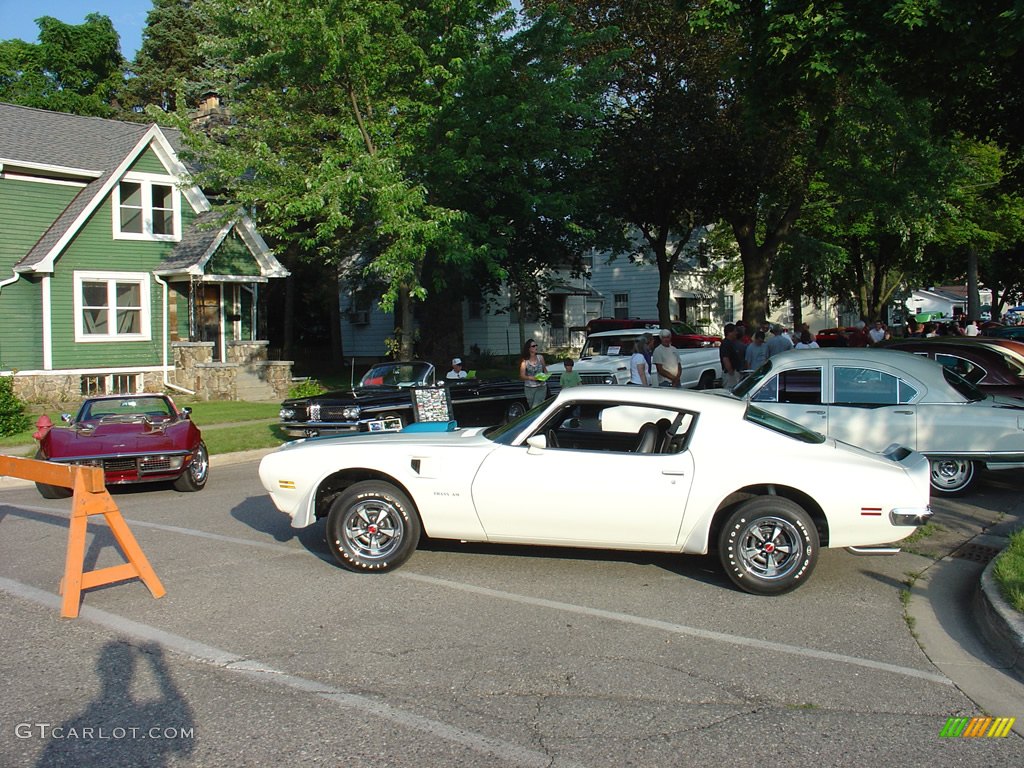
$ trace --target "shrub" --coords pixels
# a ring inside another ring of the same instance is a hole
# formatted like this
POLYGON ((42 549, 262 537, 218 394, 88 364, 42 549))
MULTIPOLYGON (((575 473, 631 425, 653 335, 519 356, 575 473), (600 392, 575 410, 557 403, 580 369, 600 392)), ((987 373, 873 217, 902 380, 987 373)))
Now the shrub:
POLYGON ((0 377, 0 436, 4 437, 26 431, 32 427, 31 417, 27 414, 27 405, 14 394, 12 377, 0 377))
POLYGON ((292 398, 312 397, 320 394, 326 391, 319 381, 313 378, 309 378, 295 384, 289 389, 288 396, 292 398))

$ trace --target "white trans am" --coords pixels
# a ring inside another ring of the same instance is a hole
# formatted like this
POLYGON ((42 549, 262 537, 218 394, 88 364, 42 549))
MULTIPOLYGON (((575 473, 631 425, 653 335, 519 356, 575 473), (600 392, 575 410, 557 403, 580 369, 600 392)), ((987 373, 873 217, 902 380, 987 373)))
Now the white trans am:
POLYGON ((386 571, 402 564, 413 552, 421 535, 454 540, 701 554, 716 548, 726 573, 738 587, 754 594, 779 594, 798 587, 811 575, 821 547, 846 547, 860 554, 896 552, 892 545, 930 518, 927 460, 903 447, 882 455, 826 439, 794 423, 736 400, 687 391, 595 385, 568 389, 510 423, 499 427, 424 431, 313 438, 288 443, 261 460, 259 478, 278 509, 292 517, 292 527, 302 528, 326 517, 328 544, 340 564, 354 571, 386 571), (738 468, 735 457, 740 446, 745 454, 773 458, 738 468))
POLYGON ((931 486, 937 493, 951 495, 965 492, 975 480, 979 465, 991 469, 1015 469, 1024 467, 1024 402, 1017 398, 987 395, 947 367, 929 359, 900 351, 881 349, 835 349, 795 350, 775 356, 734 387, 731 394, 829 437, 878 452, 896 443, 920 452, 931 460, 931 486))

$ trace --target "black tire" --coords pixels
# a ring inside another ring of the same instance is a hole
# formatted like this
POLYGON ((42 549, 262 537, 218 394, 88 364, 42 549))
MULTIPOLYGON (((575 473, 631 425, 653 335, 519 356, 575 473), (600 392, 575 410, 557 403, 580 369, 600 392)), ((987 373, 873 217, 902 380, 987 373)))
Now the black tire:
POLYGON ((957 496, 967 492, 977 479, 977 468, 975 462, 969 460, 955 459, 932 459, 930 463, 930 481, 932 490, 936 493, 946 496, 957 496))
POLYGON ((527 409, 525 402, 521 401, 511 403, 507 406, 503 423, 507 424, 519 418, 526 413, 527 409))
MULTIPOLYGON (((35 483, 38 493, 45 499, 64 499, 69 498, 74 494, 71 488, 40 483, 35 483)), ((42 454, 38 449, 34 457, 37 460, 48 460, 42 454)))
POLYGON ((706 371, 701 374, 697 386, 697 390, 704 390, 713 388, 715 383, 715 376, 713 371, 706 371))
POLYGON ((395 569, 407 560, 415 550, 421 536, 422 528, 418 514, 408 497, 392 484, 384 481, 364 481, 351 486, 332 503, 327 522, 327 540, 332 553, 342 566, 355 572, 384 572, 395 569))
POLYGON ((719 555, 726 574, 740 589, 756 595, 778 595, 791 591, 805 582, 812 572, 816 563, 819 544, 818 533, 809 515, 793 501, 776 496, 759 497, 743 502, 728 518, 719 536, 719 555))
POLYGON ((205 443, 200 442, 193 454, 192 460, 185 472, 174 481, 173 486, 178 492, 194 492, 204 489, 209 476, 209 455, 205 443))

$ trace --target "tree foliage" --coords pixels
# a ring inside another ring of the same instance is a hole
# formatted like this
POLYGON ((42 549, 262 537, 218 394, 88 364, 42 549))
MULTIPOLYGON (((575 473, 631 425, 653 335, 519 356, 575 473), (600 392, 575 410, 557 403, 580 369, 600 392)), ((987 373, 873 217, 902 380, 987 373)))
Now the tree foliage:
POLYGON ((70 25, 47 15, 36 20, 40 30, 38 43, 29 43, 19 40, 0 41, 0 100, 20 105, 90 116, 113 117, 119 112, 118 97, 124 82, 125 62, 121 54, 119 37, 108 16, 91 12, 82 25, 70 25))

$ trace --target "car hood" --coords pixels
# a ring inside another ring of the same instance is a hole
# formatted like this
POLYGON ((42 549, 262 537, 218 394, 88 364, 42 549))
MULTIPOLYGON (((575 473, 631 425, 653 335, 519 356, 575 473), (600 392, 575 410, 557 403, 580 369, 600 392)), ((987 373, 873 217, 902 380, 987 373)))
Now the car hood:
POLYGON ((282 406, 305 407, 311 403, 330 404, 357 404, 362 405, 378 401, 385 401, 394 402, 397 397, 410 397, 410 388, 383 385, 371 387, 362 387, 351 390, 339 390, 322 393, 311 397, 294 398, 283 401, 282 406))
POLYGON ((161 429, 135 424, 102 424, 92 428, 52 428, 44 439, 46 455, 54 459, 101 455, 124 455, 138 453, 163 452, 189 449, 188 436, 190 422, 180 421, 161 429))
POLYGON ((330 435, 299 439, 283 444, 276 453, 289 453, 295 451, 329 451, 350 447, 357 448, 368 445, 379 446, 388 445, 430 447, 449 446, 490 441, 482 435, 484 428, 477 427, 434 432, 389 432, 371 433, 357 432, 338 435, 330 435))

